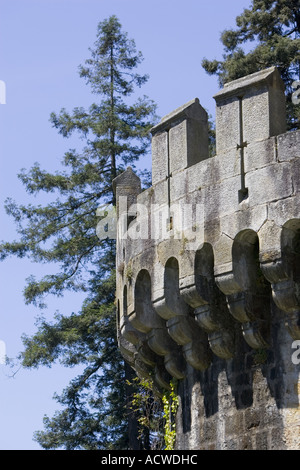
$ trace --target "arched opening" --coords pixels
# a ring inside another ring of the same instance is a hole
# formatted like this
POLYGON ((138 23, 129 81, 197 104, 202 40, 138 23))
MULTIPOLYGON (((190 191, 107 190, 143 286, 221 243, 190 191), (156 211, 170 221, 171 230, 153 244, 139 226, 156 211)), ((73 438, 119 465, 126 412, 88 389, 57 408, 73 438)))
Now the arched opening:
POLYGON ((300 316, 299 312, 300 308, 300 219, 290 219, 283 227, 281 237, 281 247, 284 270, 288 277, 288 280, 284 280, 283 283, 279 283, 276 287, 273 286, 274 299, 277 305, 288 314, 286 317, 286 326, 293 339, 298 340, 300 339, 300 316))
POLYGON ((180 296, 179 285, 179 265, 177 259, 174 257, 170 257, 165 265, 164 280, 165 299, 169 308, 176 314, 183 314, 183 308, 186 312, 187 306, 182 300, 180 296))
POLYGON ((230 311, 237 320, 242 323, 242 331, 245 339, 248 344, 255 349, 268 347, 270 335, 270 311, 271 287, 265 278, 260 268, 259 257, 259 241, 257 233, 252 230, 248 229, 240 232, 236 237, 233 243, 232 251, 233 265, 233 270, 236 283, 240 286, 240 290, 228 298, 230 311))
POLYGON ((144 269, 142 269, 139 273, 136 279, 135 288, 135 292, 136 310, 140 309, 142 306, 151 307, 152 307, 151 294, 151 280, 150 275, 148 271, 144 269))
POLYGON ((235 238, 232 249, 233 269, 236 279, 238 283, 244 291, 251 289, 251 290, 260 288, 260 282, 266 284, 261 272, 259 260, 259 240, 256 232, 252 230, 248 229, 240 232, 235 238))
POLYGON ((150 332, 153 328, 160 326, 160 320, 152 305, 151 290, 151 279, 150 275, 148 271, 143 268, 138 274, 135 284, 135 310, 133 314, 130 319, 133 326, 138 330, 142 332, 146 333, 150 332))
POLYGON ((212 247, 209 243, 204 243, 203 247, 199 250, 197 250, 195 257, 195 278, 196 288, 199 293, 204 300, 208 302, 211 300, 211 291, 214 286, 214 256, 212 247))
POLYGON ((218 356, 227 359, 233 357, 235 345, 235 332, 234 321, 228 310, 225 296, 217 286, 214 277, 214 255, 212 246, 208 243, 204 243, 203 247, 196 252, 195 259, 195 279, 196 289, 200 299, 195 309, 195 317, 198 323, 208 334, 208 338, 211 349, 218 356))

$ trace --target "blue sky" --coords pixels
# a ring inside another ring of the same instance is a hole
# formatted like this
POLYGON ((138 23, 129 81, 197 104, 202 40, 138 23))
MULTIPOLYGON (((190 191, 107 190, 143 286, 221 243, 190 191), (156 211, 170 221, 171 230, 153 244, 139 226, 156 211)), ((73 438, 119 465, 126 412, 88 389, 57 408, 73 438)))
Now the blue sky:
MULTIPOLYGON (((36 162, 49 171, 59 170, 61 157, 72 146, 69 141, 62 138, 49 122, 50 113, 64 107, 70 111, 76 106, 88 107, 96 98, 78 75, 78 67, 90 56, 88 48, 93 46, 98 23, 113 14, 117 16, 128 35, 135 40, 137 48, 143 53, 144 61, 139 71, 150 74, 149 82, 137 93, 147 95, 157 103, 160 117, 197 96, 202 104, 214 118, 215 103, 212 97, 218 90, 217 78, 207 75, 201 67, 202 57, 221 59, 223 50, 219 34, 225 29, 234 27, 236 17, 250 4, 250 0, 213 0, 209 2, 202 0, 152 0, 148 2, 140 0, 0 0, 0 79, 6 83, 6 104, 0 104, 0 208, 1 230, 0 239, 8 241, 16 237, 14 225, 3 209, 5 198, 11 197, 21 203, 29 202, 36 204, 47 202, 45 198, 33 199, 28 196, 17 177, 20 168, 29 168, 36 162)), ((12 371, 0 364, 0 450, 32 450, 41 448, 32 439, 34 431, 43 429, 42 419, 45 414, 51 417, 58 407, 52 395, 62 390, 77 371, 56 365, 49 369, 19 370, 11 377, 12 371)), ((35 320, 39 313, 38 309, 24 304, 22 293, 26 278, 33 274, 38 277, 48 273, 49 266, 38 266, 29 261, 12 258, 0 264, 0 341, 5 341, 7 356, 14 358, 22 348, 21 337, 23 333, 30 335, 36 331, 35 320)), ((82 296, 68 294, 62 299, 48 298, 47 318, 51 319, 55 310, 67 314, 80 308, 82 296)), ((151 161, 149 157, 144 164, 150 169, 151 161)))

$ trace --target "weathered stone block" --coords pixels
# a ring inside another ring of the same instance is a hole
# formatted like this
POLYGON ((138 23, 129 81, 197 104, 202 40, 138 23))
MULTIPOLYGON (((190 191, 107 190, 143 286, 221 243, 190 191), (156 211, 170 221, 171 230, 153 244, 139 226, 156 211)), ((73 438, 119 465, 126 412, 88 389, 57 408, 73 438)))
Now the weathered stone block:
POLYGON ((225 153, 219 154, 201 162, 192 167, 188 168, 185 172, 180 172, 179 177, 176 173, 177 181, 184 178, 184 173, 186 173, 186 195, 190 194, 194 191, 200 191, 205 187, 221 183, 222 181, 240 174, 240 170, 239 153, 235 147, 225 153))
POLYGON ((204 196, 204 200, 205 220, 211 220, 216 218, 216 217, 220 218, 235 212, 239 210, 238 192, 240 188, 240 176, 230 178, 226 179, 220 182, 220 184, 212 185, 208 187, 203 189, 204 196))
POLYGON ((269 212, 268 216, 270 220, 272 220, 279 226, 283 225, 289 219, 299 218, 300 195, 298 191, 297 195, 292 197, 283 199, 273 202, 269 204, 269 212))
POLYGON ((252 207, 245 210, 241 210, 229 215, 222 217, 221 222, 221 231, 226 235, 232 239, 234 239, 238 233, 246 229, 252 230, 258 232, 262 225, 267 220, 268 214, 268 207, 267 203, 252 207))
POLYGON ((293 163, 291 171, 292 171, 292 178, 293 184, 294 194, 299 194, 300 190, 300 158, 297 158, 293 163))
POLYGON ((281 164, 275 164, 259 169, 250 172, 246 174, 246 179, 245 179, 249 194, 249 206, 255 206, 267 202, 271 202, 275 200, 282 199, 292 195, 293 191, 292 177, 289 165, 283 163, 281 164))
POLYGON ((276 150, 277 144, 275 136, 270 138, 262 141, 252 142, 244 149, 244 169, 246 173, 269 165, 276 162, 276 150))
POLYGON ((289 132, 278 136, 278 162, 284 161, 288 161, 300 157, 300 130, 297 131, 289 132))

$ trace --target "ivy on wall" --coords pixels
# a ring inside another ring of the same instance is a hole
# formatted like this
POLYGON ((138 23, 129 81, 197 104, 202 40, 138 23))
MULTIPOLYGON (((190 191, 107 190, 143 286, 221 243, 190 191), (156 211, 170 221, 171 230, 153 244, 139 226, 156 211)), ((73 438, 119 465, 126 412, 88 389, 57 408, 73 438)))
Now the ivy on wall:
POLYGON ((130 385, 134 385, 136 389, 132 396, 130 407, 136 415, 139 426, 139 438, 142 449, 149 449, 174 450, 176 438, 176 415, 179 402, 177 394, 177 380, 173 379, 168 390, 164 390, 159 393, 153 393, 155 388, 151 378, 147 379, 141 379, 136 377, 130 385))
POLYGON ((165 450, 174 450, 175 443, 176 439, 176 415, 178 407, 179 402, 177 392, 177 382, 174 378, 170 383, 170 391, 166 391, 162 396, 165 426, 164 427, 164 432, 165 450))

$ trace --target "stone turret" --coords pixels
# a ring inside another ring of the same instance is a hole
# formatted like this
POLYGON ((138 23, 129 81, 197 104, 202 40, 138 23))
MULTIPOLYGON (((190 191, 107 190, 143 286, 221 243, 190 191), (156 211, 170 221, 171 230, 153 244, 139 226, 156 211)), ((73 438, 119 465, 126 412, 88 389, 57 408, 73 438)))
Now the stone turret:
POLYGON ((216 105, 216 156, 208 156, 207 115, 197 98, 164 117, 152 130, 152 187, 141 192, 140 180, 130 168, 114 180, 118 214, 117 257, 117 291, 119 344, 125 358, 141 377, 153 377, 156 389, 168 388, 172 377, 179 380, 180 409, 177 420, 177 449, 217 448, 298 448, 300 443, 295 410, 299 407, 298 387, 298 365, 291 361, 292 348, 300 339, 300 249, 300 131, 286 132, 284 85, 277 69, 273 67, 229 83, 215 95, 216 105), (260 417, 254 423, 254 414, 260 417))

